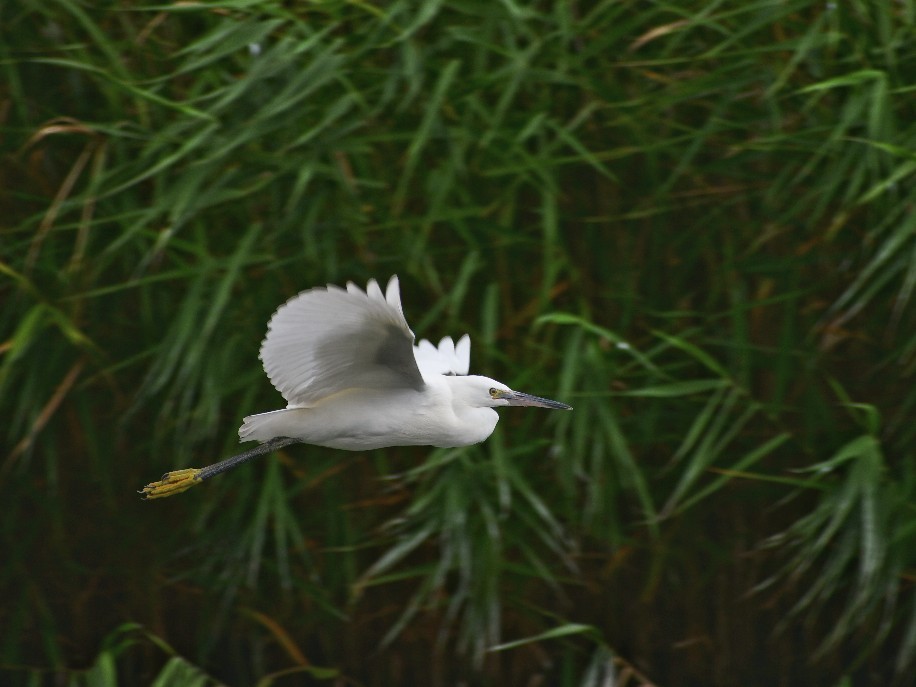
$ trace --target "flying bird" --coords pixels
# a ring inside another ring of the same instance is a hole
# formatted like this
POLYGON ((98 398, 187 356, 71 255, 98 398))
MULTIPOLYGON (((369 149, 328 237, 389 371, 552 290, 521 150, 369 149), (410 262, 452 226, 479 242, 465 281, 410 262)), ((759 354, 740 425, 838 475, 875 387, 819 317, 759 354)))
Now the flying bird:
POLYGON ((456 342, 446 336, 436 346, 424 339, 414 346, 415 337, 403 314, 397 276, 392 276, 384 292, 373 278, 364 291, 351 282, 344 288, 330 285, 303 291, 278 308, 271 318, 259 355, 269 380, 287 401, 287 408, 245 417, 239 432, 240 442, 261 441, 258 447, 203 468, 190 468, 166 473, 161 480, 146 485, 140 493, 147 499, 171 496, 253 458, 296 442, 356 452, 393 446, 422 445, 457 447, 480 443, 490 436, 499 420, 495 408, 506 406, 526 406, 571 410, 569 405, 513 390, 498 381, 483 376, 469 375, 470 339, 466 333, 456 342))

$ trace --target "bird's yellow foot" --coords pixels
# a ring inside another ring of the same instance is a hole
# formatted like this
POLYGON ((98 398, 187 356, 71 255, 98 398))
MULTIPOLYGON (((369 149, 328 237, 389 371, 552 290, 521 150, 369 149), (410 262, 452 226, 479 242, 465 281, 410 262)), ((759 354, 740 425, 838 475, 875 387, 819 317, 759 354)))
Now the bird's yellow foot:
POLYGON ((180 493, 200 483, 202 480, 199 476, 202 470, 194 468, 173 471, 166 473, 160 481, 153 482, 145 486, 140 492, 144 499, 153 499, 165 497, 180 493))

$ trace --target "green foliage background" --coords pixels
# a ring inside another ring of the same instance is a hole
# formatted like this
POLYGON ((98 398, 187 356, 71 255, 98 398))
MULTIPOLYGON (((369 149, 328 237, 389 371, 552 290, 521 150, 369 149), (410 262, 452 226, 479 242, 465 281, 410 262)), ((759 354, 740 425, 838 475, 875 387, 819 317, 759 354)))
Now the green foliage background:
POLYGON ((916 668, 915 288, 916 277, 916 3, 800 0, 595 2, 250 0, 167 3, 14 0, 0 5, 0 426, 3 515, 0 525, 0 666, 10 682, 33 684, 478 684, 635 685, 905 684, 916 668), (506 411, 492 440, 468 450, 394 449, 357 455, 298 445, 165 502, 142 502, 134 491, 170 468, 205 464, 235 452, 240 417, 280 406, 256 359, 270 312, 302 288, 400 274, 407 318, 420 337, 472 334, 472 369, 576 406, 573 413, 506 411))

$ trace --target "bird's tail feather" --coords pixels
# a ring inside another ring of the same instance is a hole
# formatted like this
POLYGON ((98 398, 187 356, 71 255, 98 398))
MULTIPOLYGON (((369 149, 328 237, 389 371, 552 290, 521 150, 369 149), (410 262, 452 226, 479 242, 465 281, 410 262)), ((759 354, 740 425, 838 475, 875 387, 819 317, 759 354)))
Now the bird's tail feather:
POLYGON ((302 409, 290 408, 261 413, 245 417, 241 426, 238 431, 240 442, 255 441, 264 442, 276 437, 286 436, 295 437, 292 433, 295 429, 294 415, 302 412, 302 409))

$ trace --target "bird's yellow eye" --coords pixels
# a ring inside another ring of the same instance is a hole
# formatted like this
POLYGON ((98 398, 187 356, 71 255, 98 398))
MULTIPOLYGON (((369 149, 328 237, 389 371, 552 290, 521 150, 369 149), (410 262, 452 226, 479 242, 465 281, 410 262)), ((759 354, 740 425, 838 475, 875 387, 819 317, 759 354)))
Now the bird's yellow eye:
POLYGON ((495 388, 489 388, 489 393, 492 398, 497 398, 498 394, 499 394, 499 390, 495 388))

